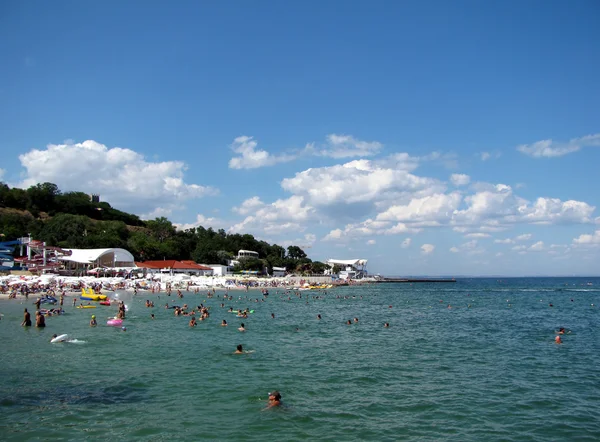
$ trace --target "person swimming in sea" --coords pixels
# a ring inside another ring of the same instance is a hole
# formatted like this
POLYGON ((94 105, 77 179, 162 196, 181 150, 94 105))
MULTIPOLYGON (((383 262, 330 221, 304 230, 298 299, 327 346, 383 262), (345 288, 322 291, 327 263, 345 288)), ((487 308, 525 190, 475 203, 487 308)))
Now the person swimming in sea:
POLYGON ((92 314, 90 322, 90 327, 93 327, 97 326, 96 316, 92 314))
POLYGON ((280 393, 276 390, 277 391, 270 392, 268 398, 268 403, 265 409, 269 409, 275 407, 281 406, 282 405, 281 400, 282 398, 280 393))
POLYGON ((563 343, 561 338, 558 334, 555 338, 555 343, 557 344, 561 344, 563 343))

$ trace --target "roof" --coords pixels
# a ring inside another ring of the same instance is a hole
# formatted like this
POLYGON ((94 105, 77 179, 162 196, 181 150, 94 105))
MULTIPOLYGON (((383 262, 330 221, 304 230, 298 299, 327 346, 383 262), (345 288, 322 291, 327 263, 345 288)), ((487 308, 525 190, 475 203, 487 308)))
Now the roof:
POLYGON ((340 260, 335 259, 330 259, 326 262, 329 264, 333 264, 357 266, 364 266, 367 264, 367 260, 365 259, 340 260))
POLYGON ((286 267, 276 267, 274 266, 272 267, 273 271, 286 271, 286 267))
POLYGON ((114 254, 114 262, 127 262, 129 263, 134 261, 133 255, 127 250, 119 248, 108 248, 106 249, 65 249, 66 251, 70 251, 71 255, 60 256, 57 258, 63 261, 68 261, 80 263, 91 263, 108 254, 114 254))
POLYGON ((169 269, 192 270, 214 270, 210 267, 197 264, 194 261, 188 260, 179 261, 175 260, 157 260, 155 261, 136 262, 136 265, 141 268, 159 269, 163 269, 167 268, 169 269))

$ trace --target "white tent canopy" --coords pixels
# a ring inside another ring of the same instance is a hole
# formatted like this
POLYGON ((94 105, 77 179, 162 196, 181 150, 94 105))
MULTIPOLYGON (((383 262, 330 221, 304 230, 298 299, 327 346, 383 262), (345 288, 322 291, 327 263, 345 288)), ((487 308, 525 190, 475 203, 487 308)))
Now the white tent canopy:
POLYGON ((129 263, 129 267, 134 267, 134 256, 128 251, 121 248, 109 248, 107 249, 64 249, 71 251, 72 255, 59 257, 57 258, 63 261, 68 261, 76 263, 87 264, 95 263, 99 266, 101 265, 113 267, 118 263, 122 266, 129 263))
POLYGON ((364 259, 340 260, 334 259, 329 259, 326 264, 335 265, 344 265, 349 266, 347 265, 354 266, 366 266, 368 260, 364 259))

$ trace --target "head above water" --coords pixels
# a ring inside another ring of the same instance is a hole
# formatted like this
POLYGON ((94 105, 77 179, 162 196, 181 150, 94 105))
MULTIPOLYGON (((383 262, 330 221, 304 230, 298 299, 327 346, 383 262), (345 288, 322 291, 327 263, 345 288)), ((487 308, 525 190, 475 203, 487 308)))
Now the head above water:
POLYGON ((269 393, 269 398, 270 400, 272 396, 274 399, 275 400, 280 400, 281 398, 281 394, 276 390, 269 393))

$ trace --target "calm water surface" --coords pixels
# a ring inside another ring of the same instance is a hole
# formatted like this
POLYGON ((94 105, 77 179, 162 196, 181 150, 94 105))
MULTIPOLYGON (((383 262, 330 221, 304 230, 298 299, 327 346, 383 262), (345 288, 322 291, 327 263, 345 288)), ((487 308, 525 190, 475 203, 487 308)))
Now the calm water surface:
POLYGON ((454 284, 384 284, 334 289, 326 293, 305 290, 300 298, 271 291, 265 303, 259 291, 231 292, 235 299, 220 307, 222 291, 210 300, 203 294, 185 293, 184 299, 143 293, 135 297, 121 292, 129 307, 126 332, 103 324, 116 310, 115 306, 78 310, 66 305, 66 315, 48 318, 46 329, 20 328, 24 306, 34 312, 34 306, 21 300, 0 301, 2 353, 0 357, 0 440, 138 440, 142 441, 211 440, 287 440, 550 441, 600 441, 600 334, 597 327, 600 313, 600 278, 526 278, 522 279, 463 279, 454 284), (203 303, 211 307, 211 318, 190 329, 187 317, 178 317, 164 307, 165 302, 194 306, 203 303), (279 389, 286 407, 263 411, 270 390, 279 389), (81 342, 49 344, 52 333, 65 333, 81 342), (255 309, 248 319, 241 319, 226 311, 228 307, 255 309), (561 326, 572 332, 563 336, 563 345, 554 344, 555 331, 561 326), (233 356, 237 343, 254 353, 233 356), (96 314, 100 326, 91 329, 88 325, 91 314, 96 314), (151 310, 143 305, 148 298, 157 306, 151 310), (240 322, 246 323, 247 333, 237 331, 240 322), (344 322, 357 316, 360 321, 349 326, 344 322), (224 318, 231 326, 219 327, 224 318))

